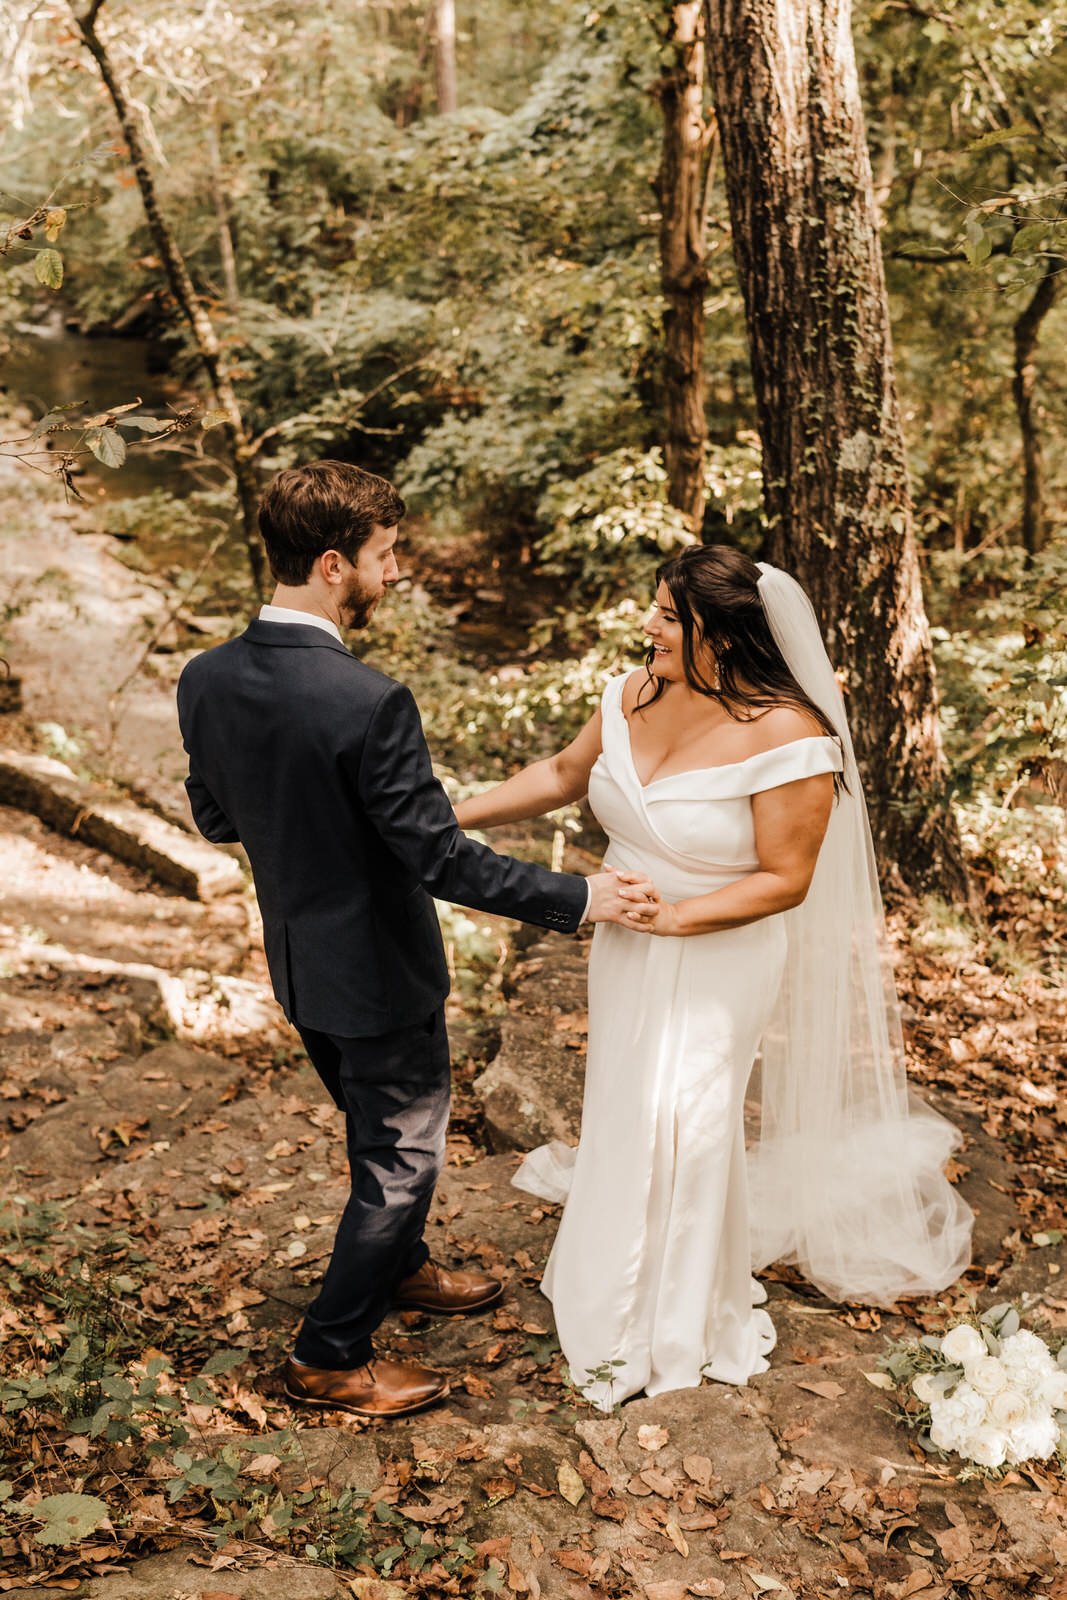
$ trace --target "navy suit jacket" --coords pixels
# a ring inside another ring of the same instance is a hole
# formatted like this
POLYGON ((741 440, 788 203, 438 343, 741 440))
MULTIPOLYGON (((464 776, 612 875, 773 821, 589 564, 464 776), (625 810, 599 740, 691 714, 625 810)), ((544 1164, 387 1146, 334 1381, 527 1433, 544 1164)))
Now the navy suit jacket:
POLYGON ((310 1029, 352 1037, 381 1034, 431 1015, 449 992, 448 971, 432 896, 562 931, 574 931, 586 910, 586 880, 505 857, 464 836, 432 767, 416 704, 409 689, 367 665, 321 627, 256 620, 243 635, 204 652, 186 665, 178 684, 178 715, 190 766, 186 787, 196 825, 210 841, 240 842, 248 853, 263 921, 265 948, 274 991, 289 1020, 310 1029))

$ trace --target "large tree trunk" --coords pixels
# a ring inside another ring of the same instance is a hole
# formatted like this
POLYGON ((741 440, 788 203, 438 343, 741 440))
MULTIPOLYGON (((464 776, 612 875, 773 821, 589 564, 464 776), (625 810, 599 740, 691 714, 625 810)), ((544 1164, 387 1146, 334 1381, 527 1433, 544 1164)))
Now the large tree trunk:
POLYGON ((704 368, 704 304, 707 281, 705 258, 707 179, 714 153, 714 121, 706 117, 703 102, 705 57, 703 0, 687 0, 667 6, 669 62, 657 86, 663 114, 662 154, 657 183, 661 222, 659 234, 665 358, 666 460, 669 502, 687 515, 695 532, 700 532, 705 499, 704 466, 706 435, 704 368))
POLYGON ((104 0, 95 0, 83 14, 69 1, 71 12, 83 39, 95 61, 112 100, 123 133, 155 248, 163 263, 170 289, 192 332, 195 345, 218 409, 224 414, 241 509, 243 530, 255 592, 262 596, 264 581, 264 557, 258 529, 258 492, 252 443, 246 430, 234 389, 224 366, 215 329, 198 296, 175 235, 162 208, 140 130, 105 45, 96 30, 96 20, 104 0))
POLYGON ((1046 537, 1044 510, 1044 482, 1041 435, 1034 413, 1034 390, 1037 376, 1035 358, 1042 323, 1056 301, 1061 281, 1060 274, 1067 265, 1061 257, 1049 257, 1032 296, 1014 324, 1014 353, 1013 396, 1021 434, 1023 463, 1022 539, 1025 549, 1031 557, 1043 547, 1046 537))
POLYGON ((892 356, 887 300, 851 33, 849 0, 709 0, 709 49, 736 259, 745 304, 763 458, 770 559, 796 575, 814 601, 834 664, 841 670, 882 871, 962 900, 968 890, 959 839, 947 796, 929 631, 923 604, 892 356))
POLYGON ((454 0, 436 0, 435 23, 435 54, 437 109, 440 114, 448 114, 456 111, 458 103, 456 61, 455 17, 454 0))

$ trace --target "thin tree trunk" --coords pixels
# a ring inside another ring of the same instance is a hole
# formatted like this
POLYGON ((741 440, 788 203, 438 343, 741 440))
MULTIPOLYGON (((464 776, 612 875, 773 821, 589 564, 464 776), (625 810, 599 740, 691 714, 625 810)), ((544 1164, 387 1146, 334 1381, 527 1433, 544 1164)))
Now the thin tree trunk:
POLYGON ((455 12, 454 0, 436 0, 435 29, 435 53, 437 104, 438 112, 443 115, 455 112, 458 104, 456 64, 455 12))
POLYGON ((225 297, 228 309, 232 312, 237 310, 240 296, 229 204, 225 191, 218 127, 218 106, 213 106, 206 125, 213 204, 215 210, 219 251, 225 297))
POLYGON ((155 249, 162 260, 172 294, 190 328, 218 409, 224 414, 241 509, 244 536, 253 583, 258 596, 263 594, 264 578, 263 552, 258 529, 258 491, 252 447, 235 393, 224 366, 215 329, 198 296, 172 228, 162 208, 140 131, 105 45, 96 30, 96 20, 104 0, 94 0, 86 12, 80 14, 69 0, 72 16, 108 90, 126 142, 155 249))
POLYGON ((1013 395, 1021 435, 1023 463, 1022 542, 1031 557, 1043 547, 1046 537, 1044 510, 1044 482, 1041 434, 1035 417, 1034 395, 1037 373, 1035 358, 1042 323, 1056 301, 1061 281, 1060 275, 1067 266, 1067 262, 1058 257, 1049 257, 1032 296, 1014 324, 1014 352, 1013 395))
POLYGON ((669 6, 670 24, 667 43, 672 57, 657 86, 663 114, 662 154, 657 183, 661 219, 659 234, 665 358, 666 459, 669 501, 687 516, 698 534, 703 520, 706 430, 704 368, 704 304, 707 281, 705 258, 705 217, 708 187, 704 159, 714 160, 714 122, 706 119, 703 102, 705 57, 703 0, 685 0, 669 6))
POLYGON ((421 114, 425 82, 424 70, 432 47, 436 50, 436 17, 438 0, 430 0, 421 32, 412 75, 407 92, 397 105, 394 115, 395 125, 401 129, 412 125, 421 114))
POLYGON ((763 456, 769 558, 795 574, 811 596, 844 684, 882 871, 963 900, 968 881, 949 800, 938 718, 930 635, 922 595, 892 355, 887 300, 847 0, 708 0, 709 49, 737 267, 744 298, 763 456))

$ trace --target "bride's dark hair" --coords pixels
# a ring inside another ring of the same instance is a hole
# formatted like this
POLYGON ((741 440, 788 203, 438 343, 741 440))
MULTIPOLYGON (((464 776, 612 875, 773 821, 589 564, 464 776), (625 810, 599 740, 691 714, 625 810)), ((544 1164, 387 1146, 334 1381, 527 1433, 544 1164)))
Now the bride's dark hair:
MULTIPOLYGON (((758 593, 760 570, 752 559, 729 545, 691 545, 656 569, 656 581, 666 585, 682 630, 682 661, 687 682, 696 691, 718 701, 731 717, 745 722, 776 706, 786 704, 806 713, 841 747, 841 740, 829 718, 807 695, 793 676, 774 638, 758 593), (702 674, 696 652, 705 640, 714 653, 719 683, 710 683, 702 674)), ((649 681, 641 688, 635 710, 655 704, 667 685, 653 673, 654 650, 650 647, 644 660, 649 681), (653 685, 652 695, 644 699, 648 686, 653 685)), ((834 774, 835 794, 845 785, 841 773, 834 774)))

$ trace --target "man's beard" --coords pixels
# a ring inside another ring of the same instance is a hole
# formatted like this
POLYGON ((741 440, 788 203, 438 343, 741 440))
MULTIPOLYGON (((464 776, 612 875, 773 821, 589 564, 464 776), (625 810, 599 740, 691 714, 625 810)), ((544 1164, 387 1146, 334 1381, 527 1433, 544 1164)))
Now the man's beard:
POLYGON ((348 629, 357 630, 367 625, 383 594, 373 593, 363 588, 358 579, 353 578, 351 587, 346 592, 339 605, 339 609, 343 625, 348 629))

